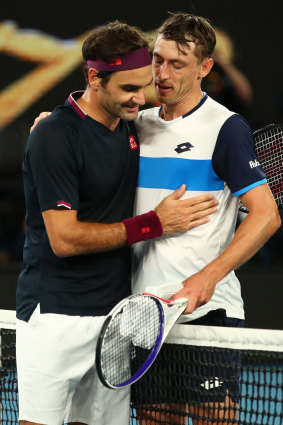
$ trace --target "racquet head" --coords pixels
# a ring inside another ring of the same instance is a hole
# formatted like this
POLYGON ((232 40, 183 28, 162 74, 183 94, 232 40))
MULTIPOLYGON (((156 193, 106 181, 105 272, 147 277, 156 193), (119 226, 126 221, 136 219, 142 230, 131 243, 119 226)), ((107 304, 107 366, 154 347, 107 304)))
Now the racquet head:
POLYGON ((173 302, 167 300, 163 300, 151 294, 137 294, 129 297, 119 303, 110 313, 107 317, 104 323, 99 336, 96 351, 96 366, 99 377, 101 381, 105 386, 115 389, 122 388, 132 384, 138 380, 148 369, 154 361, 159 351, 166 336, 178 318, 186 308, 187 303, 187 299, 178 300, 173 302))
MULTIPOLYGON (((267 180, 275 201, 279 209, 283 206, 283 125, 279 124, 271 124, 254 132, 255 148, 258 159, 265 173, 267 180)), ((244 204, 240 203, 240 211, 247 213, 249 212, 244 204)))

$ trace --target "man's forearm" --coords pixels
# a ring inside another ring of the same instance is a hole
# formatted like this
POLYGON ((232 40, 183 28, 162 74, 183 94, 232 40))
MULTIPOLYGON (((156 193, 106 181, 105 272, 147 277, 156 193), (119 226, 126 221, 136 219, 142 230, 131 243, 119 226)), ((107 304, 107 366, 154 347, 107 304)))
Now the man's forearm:
POLYGON ((222 254, 203 269, 204 272, 210 275, 210 278, 215 284, 232 271, 238 268, 250 259, 266 242, 278 228, 280 225, 280 220, 276 210, 273 210, 273 212, 267 211, 263 214, 258 212, 250 213, 247 216, 238 228, 230 245, 224 250, 222 254))
POLYGON ((125 225, 121 222, 108 224, 98 223, 79 222, 71 229, 66 228, 63 232, 61 231, 58 239, 53 235, 49 236, 50 243, 55 255, 61 258, 77 255, 100 252, 117 249, 127 245, 127 235, 125 225))
POLYGON ((184 288, 177 293, 172 298, 173 300, 184 297, 189 298, 189 303, 185 313, 190 314, 198 307, 207 303, 213 295, 216 284, 232 271, 238 268, 252 257, 278 228, 280 225, 280 217, 276 208, 259 212, 249 213, 237 230, 231 243, 218 257, 198 272, 191 276, 183 282, 184 288))
POLYGON ((153 211, 141 215, 136 217, 119 222, 108 224, 93 222, 82 222, 77 220, 77 213, 75 210, 71 211, 63 211, 50 210, 43 212, 44 220, 51 247, 55 255, 62 258, 77 255, 114 250, 133 243, 154 238, 162 235, 162 226, 157 214, 153 211))

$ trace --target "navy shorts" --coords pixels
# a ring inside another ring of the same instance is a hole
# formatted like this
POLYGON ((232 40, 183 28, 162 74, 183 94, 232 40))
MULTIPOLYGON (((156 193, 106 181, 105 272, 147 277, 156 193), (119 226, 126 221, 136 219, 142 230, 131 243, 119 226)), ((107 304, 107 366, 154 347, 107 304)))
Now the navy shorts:
MULTIPOLYGON (((165 403, 194 403, 217 402, 223 401, 228 393, 234 402, 239 402, 239 383, 241 360, 241 356, 239 350, 211 347, 204 347, 164 343, 156 360, 146 374, 136 383, 132 387, 132 394, 131 396, 133 405, 165 403)), ((205 316, 194 321, 183 324, 183 326, 197 325, 237 327, 244 327, 244 321, 236 318, 227 318, 225 310, 219 309, 210 312, 205 316)))

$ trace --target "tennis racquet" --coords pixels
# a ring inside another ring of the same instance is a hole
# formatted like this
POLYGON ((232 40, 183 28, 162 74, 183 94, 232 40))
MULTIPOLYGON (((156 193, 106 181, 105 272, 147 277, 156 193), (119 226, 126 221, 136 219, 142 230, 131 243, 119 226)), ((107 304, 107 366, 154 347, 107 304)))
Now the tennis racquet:
MULTIPOLYGON (((265 173, 268 184, 274 197, 276 203, 279 209, 283 206, 283 124, 271 124, 254 132, 255 148, 259 161, 265 173)), ((249 212, 244 204, 240 203, 240 211, 247 213, 249 212)))
POLYGON ((96 366, 99 377, 101 381, 106 387, 114 389, 122 388, 130 385, 137 381, 149 368, 155 360, 164 341, 169 332, 179 317, 186 308, 188 300, 184 298, 175 301, 165 300, 151 294, 144 293, 130 296, 117 304, 107 317, 103 325, 99 336, 96 351, 96 366))

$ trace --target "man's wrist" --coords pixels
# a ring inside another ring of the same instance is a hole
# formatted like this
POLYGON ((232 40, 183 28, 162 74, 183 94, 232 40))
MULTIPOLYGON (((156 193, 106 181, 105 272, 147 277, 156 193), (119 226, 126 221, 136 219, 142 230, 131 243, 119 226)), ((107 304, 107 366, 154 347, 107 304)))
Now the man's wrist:
POLYGON ((149 211, 149 212, 135 217, 123 220, 126 230, 127 236, 127 240, 128 246, 138 242, 153 239, 162 236, 163 232, 162 226, 158 216, 155 211, 149 211))

